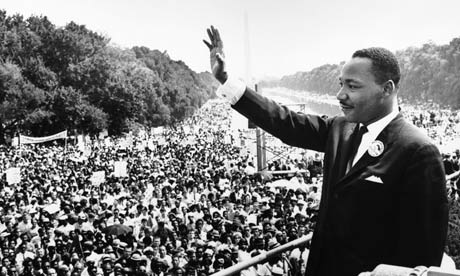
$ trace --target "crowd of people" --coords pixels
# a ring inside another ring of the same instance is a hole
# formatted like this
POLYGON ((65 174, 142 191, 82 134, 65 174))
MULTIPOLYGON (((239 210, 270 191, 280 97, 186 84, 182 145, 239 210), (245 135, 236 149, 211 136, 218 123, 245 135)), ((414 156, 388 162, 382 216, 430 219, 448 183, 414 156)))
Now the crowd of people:
MULTIPOLYGON (((81 150, 69 140, 65 148, 63 143, 54 142, 38 145, 23 145, 19 148, 4 147, 0 149, 0 171, 6 172, 10 168, 20 168, 21 181, 16 184, 9 183, 6 173, 2 176, 0 194, 0 241, 1 275, 125 275, 208 275, 309 233, 314 226, 320 191, 317 185, 311 184, 308 167, 317 178, 321 175, 321 163, 304 160, 269 160, 270 169, 296 168, 300 171, 280 176, 256 173, 254 156, 244 147, 237 145, 246 138, 240 133, 233 135, 229 132, 228 107, 218 102, 211 102, 181 126, 152 135, 143 134, 129 139, 114 139, 93 140, 81 150), (127 177, 114 176, 114 162, 124 161, 127 165, 127 177), (103 171, 106 177, 101 181, 94 181, 94 173, 103 171), (290 179, 287 184, 276 180, 281 177, 290 179), (292 189, 288 183, 293 183, 302 188, 292 189), (154 142, 145 147, 147 139, 154 142)), ((248 269, 244 273, 266 275, 303 273, 309 250, 304 247, 279 256, 267 263, 248 269)))
MULTIPOLYGON (((3 174, 0 184, 0 276, 24 276, 165 275, 209 275, 308 234, 314 228, 321 192, 322 163, 320 154, 306 154, 299 158, 276 158, 268 160, 268 169, 289 171, 281 174, 258 173, 255 166, 256 158, 246 146, 255 141, 241 132, 230 130, 229 107, 220 101, 210 101, 193 117, 171 129, 158 129, 153 133, 141 132, 128 138, 111 139, 107 137, 86 142, 84 150, 76 143, 51 142, 42 144, 0 148, 0 170, 3 174), (20 168, 20 183, 9 183, 6 171, 11 168, 20 168), (127 176, 115 174, 114 164, 121 161, 127 164, 127 176), (102 171, 105 177, 95 182, 94 174, 102 171)), ((304 275, 308 256, 308 243, 242 271, 242 275, 304 275)))

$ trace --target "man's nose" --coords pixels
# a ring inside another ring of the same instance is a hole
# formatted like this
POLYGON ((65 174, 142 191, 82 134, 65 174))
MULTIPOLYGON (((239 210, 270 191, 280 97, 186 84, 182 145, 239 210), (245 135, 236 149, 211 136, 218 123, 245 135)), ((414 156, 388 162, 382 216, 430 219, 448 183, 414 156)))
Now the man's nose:
POLYGON ((345 100, 347 97, 347 95, 344 88, 342 86, 337 93, 336 96, 336 98, 340 101, 345 100))

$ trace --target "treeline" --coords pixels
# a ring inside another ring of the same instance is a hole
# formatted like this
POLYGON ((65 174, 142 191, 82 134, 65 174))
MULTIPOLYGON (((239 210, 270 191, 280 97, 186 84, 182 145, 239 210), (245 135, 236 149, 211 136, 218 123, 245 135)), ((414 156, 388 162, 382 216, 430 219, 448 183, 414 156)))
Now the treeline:
POLYGON ((147 127, 172 124, 190 115, 212 96, 217 84, 209 73, 197 74, 181 61, 171 60, 167 53, 145 47, 135 47, 131 49, 124 49, 111 45, 108 38, 73 22, 63 27, 57 27, 44 16, 32 16, 26 19, 19 15, 8 16, 5 11, 0 11, 0 143, 5 143, 5 136, 15 135, 19 132, 30 135, 39 136, 50 134, 66 129, 72 132, 94 134, 106 129, 111 134, 116 135, 140 125, 147 127))
MULTIPOLYGON (((419 48, 411 47, 395 53, 400 63, 402 74, 400 96, 411 103, 416 104, 422 102, 430 102, 455 109, 460 109, 460 38, 455 38, 447 45, 436 45, 432 43, 428 43, 419 48)), ((277 81, 263 82, 260 85, 269 87, 280 86, 297 90, 302 90, 326 94, 335 95, 339 89, 338 80, 339 75, 344 62, 338 64, 324 65, 307 72, 299 72, 293 75, 286 76, 277 81)))

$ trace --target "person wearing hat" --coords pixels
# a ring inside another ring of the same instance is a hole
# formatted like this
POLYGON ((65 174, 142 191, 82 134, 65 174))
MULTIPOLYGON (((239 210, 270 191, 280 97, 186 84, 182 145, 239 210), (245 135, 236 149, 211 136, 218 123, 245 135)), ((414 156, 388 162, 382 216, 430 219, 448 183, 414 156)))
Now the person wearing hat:
POLYGON ((127 263, 130 268, 134 271, 138 271, 140 266, 141 266, 142 256, 142 254, 138 251, 134 251, 129 257, 127 260, 127 263))
POLYGON ((57 273, 58 276, 69 276, 71 275, 71 271, 69 267, 67 265, 63 264, 62 264, 58 266, 57 273))
POLYGON ((94 245, 92 241, 90 240, 86 240, 88 241, 84 241, 83 246, 82 244, 83 252, 84 256, 87 261, 89 260, 94 262, 97 264, 100 260, 102 256, 103 255, 98 254, 95 252, 94 251, 94 245))
POLYGON ((283 276, 284 274, 284 272, 282 268, 278 266, 273 266, 271 272, 272 275, 275 276, 283 276))
POLYGON ((114 268, 114 264, 113 260, 110 256, 106 256, 102 258, 102 262, 101 267, 103 274, 103 276, 115 276, 114 268))
POLYGON ((169 268, 167 262, 164 260, 155 259, 153 262, 152 260, 151 269, 154 275, 161 275, 165 273, 169 268))

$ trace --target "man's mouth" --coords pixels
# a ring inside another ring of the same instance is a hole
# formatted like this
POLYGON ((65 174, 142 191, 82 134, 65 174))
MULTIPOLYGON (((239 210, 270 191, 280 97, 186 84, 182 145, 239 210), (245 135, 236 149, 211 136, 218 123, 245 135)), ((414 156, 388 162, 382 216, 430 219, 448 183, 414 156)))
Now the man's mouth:
POLYGON ((349 110, 353 108, 353 106, 340 102, 340 108, 343 110, 349 110))

